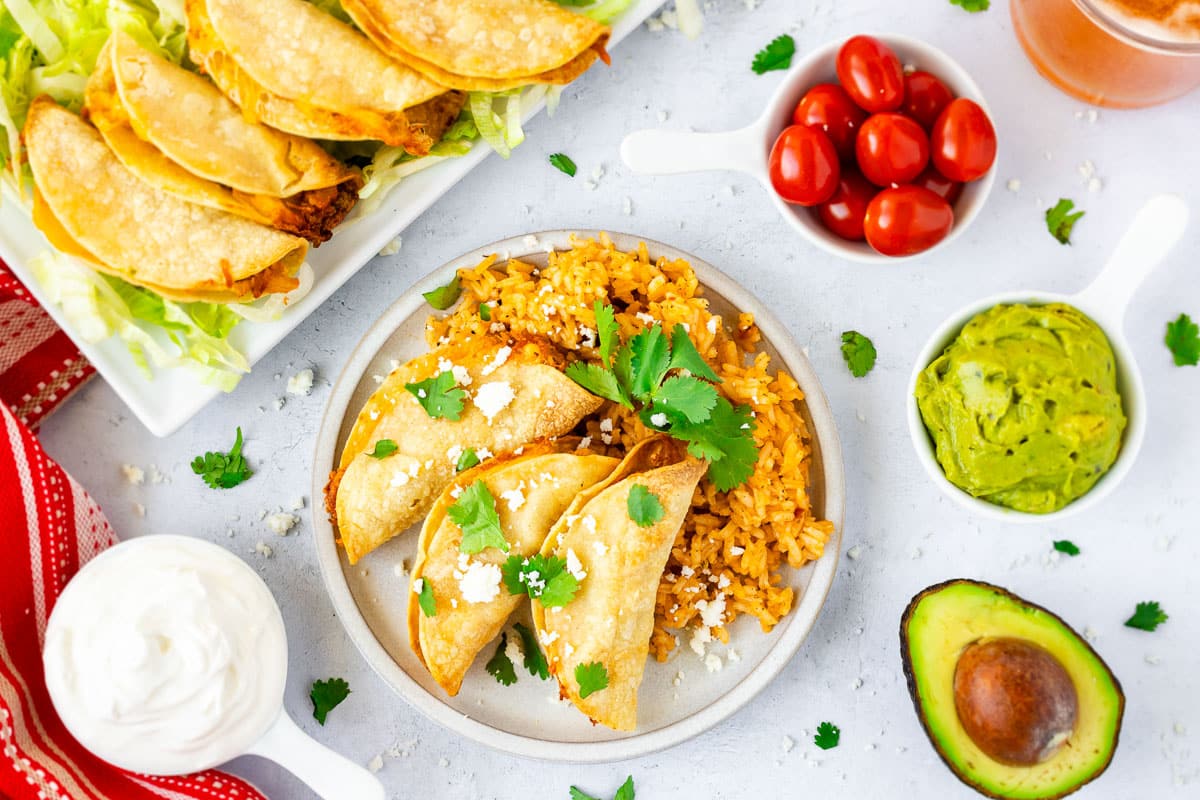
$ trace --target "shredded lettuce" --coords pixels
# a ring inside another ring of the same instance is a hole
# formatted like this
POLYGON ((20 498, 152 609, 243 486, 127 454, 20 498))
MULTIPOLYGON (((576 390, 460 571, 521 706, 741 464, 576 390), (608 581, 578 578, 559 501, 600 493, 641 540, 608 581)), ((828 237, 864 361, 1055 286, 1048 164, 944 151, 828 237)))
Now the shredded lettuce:
POLYGON ((184 367, 194 372, 205 383, 230 392, 250 368, 245 356, 227 340, 241 318, 230 307, 208 303, 179 303, 111 276, 102 275, 61 253, 47 251, 34 259, 30 265, 39 283, 49 295, 50 300, 61 308, 80 337, 92 344, 116 335, 123 341, 138 368, 150 378, 154 368, 184 367), (165 335, 175 352, 160 339, 165 335), (163 332, 156 336, 153 329, 163 332))

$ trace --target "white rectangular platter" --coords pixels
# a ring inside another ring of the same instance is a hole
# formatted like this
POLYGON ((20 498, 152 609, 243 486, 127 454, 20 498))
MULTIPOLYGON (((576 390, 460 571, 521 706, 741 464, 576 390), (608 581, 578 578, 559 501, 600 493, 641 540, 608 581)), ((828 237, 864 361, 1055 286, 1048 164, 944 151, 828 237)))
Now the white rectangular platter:
MULTIPOLYGON (((242 322, 230 337, 254 365, 390 242, 493 151, 481 140, 467 155, 440 163, 405 179, 377 210, 364 217, 355 217, 340 228, 330 241, 310 253, 309 263, 316 275, 311 291, 273 323, 242 322)), ((80 349, 115 392, 154 436, 170 436, 222 392, 202 383, 187 369, 156 369, 152 380, 138 369, 121 341, 113 337, 98 343, 84 342, 57 307, 51 303, 30 270, 29 261, 50 247, 23 207, 7 196, 0 205, 0 256, 80 349)), ((610 47, 617 44, 650 16, 664 0, 639 0, 614 23, 610 47)), ((542 104, 529 111, 526 121, 541 111, 542 104)))

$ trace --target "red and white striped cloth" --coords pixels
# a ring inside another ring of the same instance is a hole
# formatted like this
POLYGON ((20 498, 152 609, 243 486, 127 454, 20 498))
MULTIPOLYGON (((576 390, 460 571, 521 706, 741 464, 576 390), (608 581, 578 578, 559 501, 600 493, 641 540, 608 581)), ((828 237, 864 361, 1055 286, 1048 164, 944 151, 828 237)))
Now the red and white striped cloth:
POLYGON ((0 798, 16 800, 265 800, 251 784, 217 770, 179 778, 150 777, 124 772, 91 755, 69 735, 53 708, 44 683, 40 652, 47 620, 59 594, 78 568, 118 540, 95 501, 45 453, 30 430, 92 374, 92 368, 0 261, 0 554, 0 754, 0 798))

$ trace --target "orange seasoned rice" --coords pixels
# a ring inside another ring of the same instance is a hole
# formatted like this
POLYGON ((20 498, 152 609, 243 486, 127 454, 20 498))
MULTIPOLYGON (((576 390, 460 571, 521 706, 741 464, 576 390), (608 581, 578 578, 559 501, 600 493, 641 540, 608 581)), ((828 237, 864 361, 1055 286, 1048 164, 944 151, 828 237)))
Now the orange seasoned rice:
MULTIPOLYGON (((452 315, 430 318, 426 336, 432 347, 490 331, 545 335, 572 358, 597 359, 593 303, 598 299, 612 304, 625 339, 657 321, 668 330, 676 323, 684 324, 699 351, 723 380, 717 389, 733 403, 750 405, 755 415, 759 459, 750 480, 728 493, 718 491, 702 479, 659 586, 651 651, 660 662, 680 643, 676 633, 688 629, 698 652, 711 637, 728 642, 727 625, 742 614, 752 614, 767 633, 791 610, 795 597, 781 573, 785 563, 796 569, 821 556, 834 528, 831 522, 816 517, 810 504, 811 437, 799 408, 805 397, 793 378, 783 371, 771 371, 769 355, 756 350, 761 337, 750 313, 727 320, 711 313, 695 273, 685 260, 650 259, 644 243, 634 253, 617 250, 606 235, 597 240, 576 239, 572 249, 550 253, 546 268, 513 259, 500 266, 492 255, 473 268, 459 270, 463 301, 452 315), (489 303, 490 322, 480 319, 480 303, 489 303)), ((581 424, 580 432, 591 437, 591 449, 618 455, 651 433, 631 410, 608 402, 581 424)))

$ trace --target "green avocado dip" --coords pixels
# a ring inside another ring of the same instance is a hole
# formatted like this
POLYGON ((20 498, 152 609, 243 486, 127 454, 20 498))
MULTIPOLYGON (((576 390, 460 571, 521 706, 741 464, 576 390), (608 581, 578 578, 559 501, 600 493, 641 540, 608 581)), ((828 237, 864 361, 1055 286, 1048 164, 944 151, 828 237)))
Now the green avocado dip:
POLYGON ((974 496, 1024 513, 1055 512, 1088 492, 1116 460, 1126 420, 1117 388, 1114 353, 1103 331, 1079 310, 1066 304, 1033 305, 998 305, 973 317, 940 356, 919 375, 914 394, 927 430, 936 447, 936 457, 949 481, 974 496))

